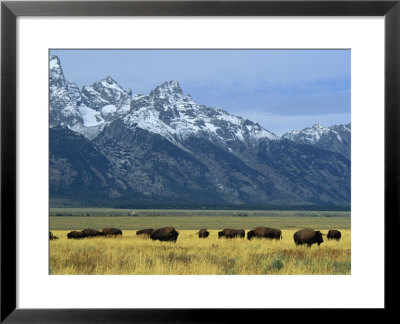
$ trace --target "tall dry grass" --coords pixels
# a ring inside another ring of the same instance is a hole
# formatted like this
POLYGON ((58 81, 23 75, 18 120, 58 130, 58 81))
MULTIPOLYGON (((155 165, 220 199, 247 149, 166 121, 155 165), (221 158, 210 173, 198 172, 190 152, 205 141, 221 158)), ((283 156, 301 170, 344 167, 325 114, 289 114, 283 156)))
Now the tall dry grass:
POLYGON ((351 235, 350 230, 342 230, 342 238, 339 242, 326 240, 320 246, 314 245, 309 249, 305 246, 297 247, 293 241, 293 234, 296 230, 282 230, 283 239, 278 241, 261 239, 218 239, 217 230, 211 230, 209 239, 198 239, 195 230, 181 230, 176 243, 154 241, 150 239, 136 236, 135 231, 124 231, 122 237, 110 238, 100 237, 77 240, 67 239, 66 234, 70 231, 53 231, 54 235, 59 236, 59 240, 50 242, 50 256, 49 273, 56 275, 81 274, 90 275, 118 275, 139 274, 162 275, 176 274, 189 275, 271 275, 310 275, 314 274, 323 275, 351 274, 351 235))

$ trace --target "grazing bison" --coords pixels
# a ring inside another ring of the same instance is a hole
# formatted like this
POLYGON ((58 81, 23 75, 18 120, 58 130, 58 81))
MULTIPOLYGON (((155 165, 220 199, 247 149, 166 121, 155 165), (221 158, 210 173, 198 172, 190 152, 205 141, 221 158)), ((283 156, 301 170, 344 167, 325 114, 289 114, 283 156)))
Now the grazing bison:
POLYGON ((101 232, 93 229, 88 228, 82 231, 86 236, 87 237, 91 237, 102 236, 105 234, 101 232))
POLYGON ((201 238, 206 238, 208 237, 210 233, 208 232, 206 228, 201 228, 203 229, 200 229, 198 233, 197 233, 200 239, 201 238))
POLYGON ((151 234, 150 237, 152 240, 167 241, 171 241, 176 242, 179 234, 173 227, 164 227, 166 228, 162 228, 154 230, 151 234))
POLYGON ((224 237, 228 238, 232 238, 239 237, 244 238, 245 236, 245 231, 242 229, 229 229, 227 228, 222 231, 218 232, 218 238, 224 237))
POLYGON ((327 235, 327 239, 334 239, 338 241, 339 239, 340 241, 341 236, 341 232, 337 230, 329 230, 327 235))
POLYGON ((104 228, 102 231, 103 234, 102 235, 110 236, 111 235, 116 236, 118 235, 122 235, 122 231, 120 229, 116 228, 104 228))
POLYGON ((312 244, 316 243, 319 245, 323 242, 322 233, 319 231, 315 231, 312 229, 306 228, 308 229, 303 229, 298 231, 293 235, 294 241, 297 245, 307 244, 308 248, 312 246, 312 244))
POLYGON ((58 240, 58 237, 53 235, 53 233, 51 232, 49 232, 49 239, 52 240, 58 240))
POLYGON ((67 238, 70 239, 78 239, 85 238, 86 236, 84 232, 82 231, 71 231, 71 232, 67 234, 67 238))
POLYGON ((282 239, 282 234, 280 230, 266 227, 257 227, 247 233, 247 237, 249 241, 252 237, 261 238, 278 239, 276 240, 282 239))
POLYGON ((138 230, 136 233, 136 235, 140 235, 149 236, 152 234, 153 230, 154 229, 141 229, 143 230, 138 230))

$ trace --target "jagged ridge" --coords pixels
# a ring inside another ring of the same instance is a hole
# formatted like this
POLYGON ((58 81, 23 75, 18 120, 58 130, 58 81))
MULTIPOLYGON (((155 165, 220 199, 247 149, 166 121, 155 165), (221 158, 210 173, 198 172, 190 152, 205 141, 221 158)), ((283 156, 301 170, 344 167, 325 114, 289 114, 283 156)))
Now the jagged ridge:
MULTIPOLYGON (((125 123, 131 127, 139 127, 161 135, 174 143, 178 143, 191 135, 207 137, 226 145, 231 141, 241 140, 247 144, 255 144, 260 138, 279 139, 278 136, 264 129, 258 124, 230 114, 221 108, 204 106, 195 103, 190 95, 185 95, 177 81, 165 82, 151 91, 149 95, 142 95, 138 94, 133 96, 131 89, 125 90, 114 80, 109 76, 90 86, 84 86, 80 92, 76 85, 71 83, 69 87, 74 89, 72 95, 67 91, 55 91, 56 87, 51 88, 50 104, 51 126, 65 125, 91 139, 98 135, 105 125, 118 118, 122 118, 125 123), (70 118, 72 111, 75 118, 70 118)), ((64 77, 58 57, 50 56, 50 85, 55 84, 58 80, 60 85, 69 84, 64 77)))
POLYGON ((293 131, 286 133, 282 136, 283 139, 287 139, 298 143, 310 145, 323 149, 327 149, 333 152, 336 152, 341 154, 350 160, 351 148, 351 125, 350 123, 346 125, 334 125, 330 127, 324 127, 319 124, 315 124, 311 127, 306 128, 301 131, 293 131))
POLYGON ((58 58, 53 55, 50 59, 50 127, 57 131, 59 126, 65 126, 75 132, 50 132, 59 139, 50 141, 51 165, 51 196, 63 199, 78 199, 82 197, 90 197, 90 204, 94 202, 106 206, 119 206, 123 204, 145 204, 149 206, 166 206, 184 204, 212 204, 305 205, 309 204, 349 206, 350 202, 350 125, 327 128, 317 125, 302 131, 285 134, 282 138, 266 130, 256 123, 233 115, 218 107, 209 107, 195 103, 190 95, 185 95, 177 81, 165 82, 146 95, 136 94, 124 89, 110 76, 80 90, 75 83, 66 81, 58 58), (348 159, 346 150, 340 151, 343 143, 348 144, 348 159), (61 142, 68 150, 64 152, 59 146, 61 142), (99 166, 91 158, 103 161, 99 166), (340 154, 328 152, 327 147, 340 154), (86 175, 79 181, 80 175, 86 175))

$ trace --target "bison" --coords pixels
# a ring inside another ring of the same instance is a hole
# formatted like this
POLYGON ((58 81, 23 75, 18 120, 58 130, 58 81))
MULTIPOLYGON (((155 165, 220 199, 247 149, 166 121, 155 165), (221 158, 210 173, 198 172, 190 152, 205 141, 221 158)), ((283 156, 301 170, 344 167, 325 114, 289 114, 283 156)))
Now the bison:
POLYGON ((198 234, 199 238, 206 238, 208 237, 210 233, 208 232, 206 228, 203 228, 199 230, 200 231, 195 234, 198 234))
POLYGON ((138 230, 136 233, 136 235, 139 235, 150 236, 154 230, 152 229, 141 229, 143 230, 138 230))
POLYGON ((85 238, 86 236, 84 232, 82 231, 72 231, 68 233, 67 236, 68 239, 78 239, 85 238))
POLYGON ((49 232, 49 239, 52 240, 58 240, 58 237, 53 235, 53 233, 51 232, 49 232))
POLYGON ((164 227, 166 228, 162 228, 154 230, 150 235, 150 238, 153 240, 166 241, 171 241, 176 242, 179 234, 173 227, 164 227))
POLYGON ((341 232, 337 230, 329 230, 327 235, 327 239, 332 240, 330 239, 340 240, 341 236, 341 232))
POLYGON ((316 243, 319 245, 324 242, 323 241, 322 234, 320 231, 315 231, 312 229, 307 228, 298 231, 293 235, 294 241, 296 245, 298 245, 307 244, 308 248, 312 246, 312 244, 316 243))
POLYGON ((227 228, 222 231, 218 232, 218 238, 224 237, 228 238, 232 238, 239 237, 243 238, 245 237, 245 233, 244 229, 231 229, 227 228))
POLYGON ((249 241, 250 239, 254 237, 259 238, 278 239, 276 240, 282 239, 282 235, 281 231, 282 230, 265 227, 257 227, 247 233, 247 237, 249 241))
POLYGON ((101 235, 109 236, 114 235, 112 236, 122 235, 122 231, 120 229, 116 228, 103 228, 102 231, 103 234, 101 235))
POLYGON ((86 236, 87 237, 93 237, 100 236, 104 236, 105 234, 101 232, 94 229, 87 228, 82 231, 86 236))

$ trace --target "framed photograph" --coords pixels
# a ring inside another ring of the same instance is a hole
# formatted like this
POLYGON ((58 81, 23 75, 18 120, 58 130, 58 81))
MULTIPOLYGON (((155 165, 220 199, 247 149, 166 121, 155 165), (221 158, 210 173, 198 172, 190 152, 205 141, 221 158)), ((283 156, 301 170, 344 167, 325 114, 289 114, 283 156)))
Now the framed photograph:
POLYGON ((399 1, 132 1, 118 2, 6 1, 2 2, 1 127, 2 187, 1 210, 1 320, 9 323, 30 322, 220 322, 234 321, 238 316, 264 316, 270 309, 393 309, 394 301, 390 297, 398 281, 391 251, 399 234, 399 57, 399 1))

